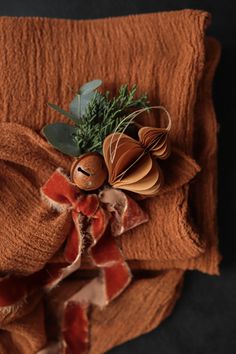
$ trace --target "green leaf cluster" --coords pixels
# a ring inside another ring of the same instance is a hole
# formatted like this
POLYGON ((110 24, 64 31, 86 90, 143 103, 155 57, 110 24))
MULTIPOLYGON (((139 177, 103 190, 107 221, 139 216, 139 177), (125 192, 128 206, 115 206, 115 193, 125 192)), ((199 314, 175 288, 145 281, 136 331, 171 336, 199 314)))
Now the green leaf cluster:
POLYGON ((124 131, 130 125, 134 123, 125 118, 133 111, 140 108, 148 107, 149 105, 146 94, 136 97, 136 93, 137 89, 136 84, 129 89, 128 85, 122 85, 116 97, 112 97, 109 91, 103 94, 97 90, 103 81, 99 80, 93 80, 83 85, 78 92, 71 103, 69 112, 65 111, 61 108, 55 105, 50 103, 49 106, 73 121, 74 126, 64 123, 56 123, 47 125, 43 130, 44 134, 47 139, 55 148, 68 155, 73 156, 78 156, 82 153, 96 151, 102 153, 102 147, 105 137, 115 131, 118 132, 124 131))

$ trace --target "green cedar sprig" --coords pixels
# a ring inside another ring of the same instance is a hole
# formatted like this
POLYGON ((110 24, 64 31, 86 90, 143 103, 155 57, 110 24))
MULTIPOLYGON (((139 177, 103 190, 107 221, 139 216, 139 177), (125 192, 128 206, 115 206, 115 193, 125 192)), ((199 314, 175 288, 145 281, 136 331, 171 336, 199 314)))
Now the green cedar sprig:
POLYGON ((56 110, 74 122, 74 126, 63 123, 58 123, 50 124, 44 127, 43 131, 49 143, 62 152, 71 156, 78 156, 83 153, 87 152, 96 151, 102 153, 102 147, 105 137, 115 131, 120 132, 125 130, 127 126, 134 122, 123 119, 133 111, 140 108, 148 107, 149 103, 146 94, 136 97, 137 86, 135 84, 129 89, 128 85, 121 85, 117 96, 112 97, 108 90, 104 95, 96 90, 102 84, 101 80, 94 80, 82 86, 70 105, 70 112, 67 112, 55 105, 49 104, 51 108, 56 110))

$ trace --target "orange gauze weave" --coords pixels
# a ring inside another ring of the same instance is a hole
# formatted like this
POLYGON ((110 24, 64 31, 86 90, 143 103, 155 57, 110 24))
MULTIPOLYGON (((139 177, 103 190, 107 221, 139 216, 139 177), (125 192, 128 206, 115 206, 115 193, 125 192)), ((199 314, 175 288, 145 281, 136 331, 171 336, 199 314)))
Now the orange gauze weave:
MULTIPOLYGON (((47 107, 46 102, 54 102, 64 107, 80 85, 95 78, 102 78, 105 88, 114 92, 122 83, 137 84, 141 92, 147 92, 151 103, 164 105, 172 117, 171 143, 197 161, 201 169, 188 184, 181 170, 176 170, 180 181, 176 187, 158 197, 143 202, 150 218, 149 222, 121 236, 117 241, 133 272, 139 274, 125 291, 103 310, 93 306, 90 316, 91 333, 90 354, 100 354, 117 345, 153 329, 171 312, 180 293, 185 269, 195 269, 211 274, 218 274, 219 255, 217 245, 216 204, 216 173, 217 127, 211 94, 212 79, 219 59, 220 49, 217 41, 204 35, 209 21, 209 14, 201 11, 183 10, 183 11, 149 14, 107 19, 82 21, 40 18, 0 18, 0 133, 0 271, 2 275, 11 274, 29 275, 41 269, 56 253, 63 243, 72 223, 68 212, 58 213, 41 202, 40 188, 59 165, 69 172, 71 160, 48 145, 39 133, 45 124, 64 119, 47 107), (145 271, 151 273, 153 277, 145 277, 145 271)), ((57 336, 54 319, 62 303, 82 286, 84 281, 77 276, 64 282, 46 296, 41 290, 31 294, 21 304, 0 310, 0 353, 34 354, 57 336)), ((153 117, 144 118, 147 125, 158 125, 160 121, 153 117)))

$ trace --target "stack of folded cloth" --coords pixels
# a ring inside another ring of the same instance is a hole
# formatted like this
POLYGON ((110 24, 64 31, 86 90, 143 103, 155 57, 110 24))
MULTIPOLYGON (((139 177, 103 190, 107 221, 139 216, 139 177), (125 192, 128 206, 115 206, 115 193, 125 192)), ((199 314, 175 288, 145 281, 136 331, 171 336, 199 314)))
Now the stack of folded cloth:
MULTIPOLYGON (((63 243, 71 225, 71 214, 67 211, 59 213, 42 203, 39 189, 59 165, 68 172, 72 160, 50 147, 42 137, 40 131, 45 124, 58 120, 58 114, 48 109, 47 102, 55 102, 64 107, 73 96, 71 88, 76 89, 87 81, 100 77, 104 82, 105 88, 113 92, 123 83, 136 84, 141 91, 147 93, 151 103, 165 106, 172 118, 171 143, 191 158, 193 166, 191 171, 176 168, 174 173, 172 187, 161 195, 144 201, 144 207, 150 218, 149 222, 122 235, 117 241, 133 273, 133 280, 129 287, 116 299, 103 309, 93 306, 90 315, 91 336, 89 354, 103 353, 115 346, 153 329, 171 312, 180 294, 185 270, 197 270, 210 274, 218 274, 220 257, 217 245, 216 202, 216 179, 217 125, 212 101, 211 86, 220 51, 218 41, 204 35, 209 22, 209 14, 201 11, 184 10, 156 14, 134 15, 125 17, 82 21, 40 18, 0 18, 0 45, 2 49, 0 59, 0 226, 0 270, 2 279, 11 275, 24 277, 39 271, 57 252, 63 243)), ((61 304, 93 276, 94 270, 84 262, 81 267, 81 272, 65 280, 48 294, 39 289, 26 295, 20 304, 0 307, 0 353, 35 354, 57 336, 56 316, 61 304)), ((154 115, 146 118, 146 125, 157 125, 154 115)))

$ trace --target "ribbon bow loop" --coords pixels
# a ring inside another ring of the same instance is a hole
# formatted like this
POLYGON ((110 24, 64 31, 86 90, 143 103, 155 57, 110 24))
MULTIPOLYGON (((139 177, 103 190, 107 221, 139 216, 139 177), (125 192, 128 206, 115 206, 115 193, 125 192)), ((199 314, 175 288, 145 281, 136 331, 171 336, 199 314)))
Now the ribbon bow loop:
MULTIPOLYGON (((71 211, 74 227, 67 239, 64 254, 65 258, 70 264, 63 271, 57 283, 66 276, 80 267, 80 259, 86 243, 87 245, 87 251, 94 265, 101 270, 99 277, 95 278, 64 303, 64 315, 62 327, 63 341, 64 350, 75 354, 86 353, 88 346, 88 324, 87 311, 89 304, 94 304, 102 307, 106 305, 115 298, 127 287, 130 282, 132 277, 128 266, 120 250, 116 244, 114 236, 118 236, 130 229, 148 221, 147 215, 134 200, 121 191, 110 188, 105 189, 98 194, 84 194, 79 191, 75 185, 70 182, 69 178, 65 175, 61 169, 57 169, 41 189, 43 199, 59 211, 71 211), (73 309, 73 320, 68 320, 71 313, 71 309, 73 309), (73 332, 75 327, 77 334, 69 335, 73 332)), ((49 353, 52 348, 48 347, 48 352, 45 348, 45 353, 49 353)))

